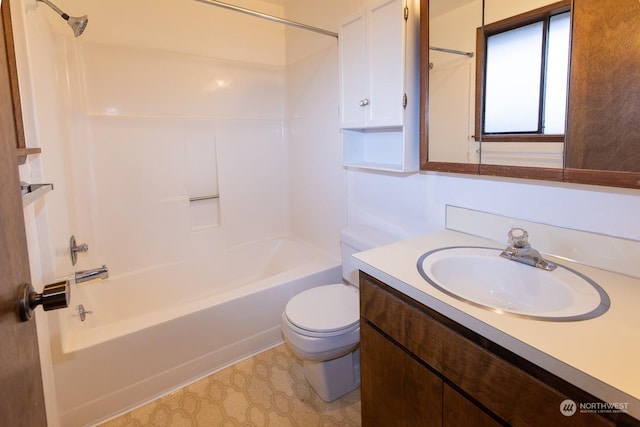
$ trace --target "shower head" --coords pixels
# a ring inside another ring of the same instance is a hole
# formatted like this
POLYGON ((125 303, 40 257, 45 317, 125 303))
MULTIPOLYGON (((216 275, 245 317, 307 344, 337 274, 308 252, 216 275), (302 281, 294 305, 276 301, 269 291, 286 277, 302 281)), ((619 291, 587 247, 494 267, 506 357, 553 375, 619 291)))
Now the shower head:
POLYGON ((88 19, 87 15, 80 17, 68 17, 67 21, 69 25, 73 30, 75 37, 80 36, 84 31, 88 23, 88 19))
POLYGON ((85 15, 81 17, 71 17, 67 14, 58 8, 58 7, 48 0, 36 0, 46 4, 50 7, 64 19, 66 20, 68 24, 73 30, 75 37, 80 36, 84 31, 88 23, 88 17, 85 15))

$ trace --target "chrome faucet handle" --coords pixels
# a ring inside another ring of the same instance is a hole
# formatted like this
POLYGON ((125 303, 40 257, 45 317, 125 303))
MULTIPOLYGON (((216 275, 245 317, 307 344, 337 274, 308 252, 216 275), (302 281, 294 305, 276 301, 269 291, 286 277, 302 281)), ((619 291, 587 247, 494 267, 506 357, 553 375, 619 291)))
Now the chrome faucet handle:
POLYGON ((87 252, 89 248, 87 244, 83 243, 79 245, 77 245, 76 240, 74 235, 72 235, 70 239, 70 252, 72 261, 72 265, 76 266, 75 265, 77 262, 77 255, 79 252, 82 253, 87 252))
POLYGON ((514 228, 509 231, 508 236, 509 242, 513 247, 518 248, 522 248, 529 247, 528 238, 528 232, 521 228, 514 228))

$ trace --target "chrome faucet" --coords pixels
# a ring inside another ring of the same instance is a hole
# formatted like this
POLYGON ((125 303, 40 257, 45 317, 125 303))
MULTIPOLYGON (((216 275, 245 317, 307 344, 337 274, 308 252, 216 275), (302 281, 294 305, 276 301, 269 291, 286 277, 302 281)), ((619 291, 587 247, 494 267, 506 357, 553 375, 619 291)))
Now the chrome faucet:
POLYGON ((508 236, 510 245, 500 254, 501 257, 539 268, 549 271, 552 271, 558 266, 544 259, 542 255, 536 250, 532 248, 528 242, 528 234, 526 230, 519 228, 513 228, 509 231, 508 236))
POLYGON ((90 270, 79 271, 75 273, 75 283, 81 283, 86 282, 95 279, 105 279, 109 277, 108 269, 106 265, 101 266, 103 267, 90 270))

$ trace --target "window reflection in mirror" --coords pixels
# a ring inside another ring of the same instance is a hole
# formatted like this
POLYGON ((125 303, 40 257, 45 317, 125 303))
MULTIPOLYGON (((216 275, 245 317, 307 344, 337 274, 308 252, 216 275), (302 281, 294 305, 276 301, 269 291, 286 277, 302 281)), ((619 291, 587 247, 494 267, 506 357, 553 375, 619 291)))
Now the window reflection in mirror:
POLYGON ((493 32, 491 26, 485 27, 484 35, 486 43, 485 64, 485 71, 483 140, 489 135, 524 134, 564 135, 565 127, 569 50, 570 15, 568 11, 552 15, 541 15, 538 21, 529 24, 529 19, 519 26, 514 22, 509 29, 493 32))
MULTIPOLYGON (((477 164, 536 167, 563 169, 564 136, 551 131, 551 121, 539 118, 538 112, 550 112, 549 105, 537 106, 534 123, 535 131, 545 128, 554 134, 540 137, 530 138, 528 133, 518 128, 518 135, 493 135, 479 143, 480 129, 476 118, 480 116, 480 100, 476 101, 476 89, 483 80, 483 75, 476 75, 481 65, 475 64, 483 45, 477 45, 477 30, 482 24, 482 1, 446 0, 430 0, 429 32, 430 45, 476 52, 475 58, 430 51, 429 92, 428 162, 440 162, 472 165, 477 164)), ((556 14, 562 6, 569 8, 569 1, 559 3, 547 0, 485 0, 484 19, 486 26, 551 5, 556 14)), ((537 66, 537 80, 535 85, 538 96, 546 87, 546 92, 566 100, 566 89, 556 89, 551 87, 549 82, 543 83, 540 76, 541 67, 537 66)), ((553 129, 564 128, 564 115, 553 125, 553 129)), ((559 102, 550 100, 550 105, 559 106, 559 102)), ((564 67, 569 62, 565 59, 564 67)), ((566 87, 566 73, 564 81, 566 87)))
MULTIPOLYGON (((477 57, 475 133, 477 139, 481 133, 481 116, 485 126, 480 147, 480 164, 487 165, 531 167, 561 170, 564 166, 564 131, 565 125, 569 55, 570 1, 545 2, 531 0, 515 2, 523 8, 516 12, 505 0, 485 0, 485 36, 487 53, 482 51, 483 44, 479 40, 477 57), (511 39, 511 48, 502 52, 502 56, 507 56, 507 62, 495 67, 485 68, 486 55, 497 54, 488 50, 496 46, 494 37, 504 40, 504 36, 518 34, 521 38, 515 45, 511 39), (489 75, 499 69, 506 69, 509 74, 519 76, 516 80, 499 74, 489 75), (508 95, 495 103, 496 88, 508 95), (486 81, 484 100, 478 87, 486 81), (487 101, 484 115, 479 112, 487 101), (554 109, 561 111, 554 114, 554 109), (530 79, 524 83, 523 78, 530 79)), ((478 37, 483 37, 482 31, 477 30, 478 37)))

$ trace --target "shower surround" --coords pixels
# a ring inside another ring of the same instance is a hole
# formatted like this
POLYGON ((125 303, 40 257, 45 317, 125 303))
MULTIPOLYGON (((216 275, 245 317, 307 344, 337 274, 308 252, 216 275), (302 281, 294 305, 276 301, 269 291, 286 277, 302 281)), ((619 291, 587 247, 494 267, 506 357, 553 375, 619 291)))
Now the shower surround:
MULTIPOLYGON (((18 43, 18 62, 25 115, 25 130, 30 146, 41 146, 43 153, 21 168, 23 180, 55 182, 55 191, 26 211, 32 272, 36 282, 107 264, 111 275, 108 280, 73 285, 69 310, 39 316, 40 344, 45 366, 45 385, 50 425, 88 425, 148 400, 239 359, 281 342, 279 331, 280 315, 289 297, 308 287, 340 281, 339 230, 344 224, 344 186, 337 121, 337 42, 236 13, 217 9, 195 1, 79 2, 70 0, 60 6, 89 15, 91 22, 83 36, 74 38, 56 16, 33 0, 11 0, 18 43), (72 233, 90 247, 72 268, 67 245, 72 233), (77 308, 80 303, 88 313, 85 322, 80 321, 77 308), (181 357, 169 357, 164 348, 178 351, 181 357)), ((279 16, 286 16, 282 3, 248 0, 241 5, 279 16)))

